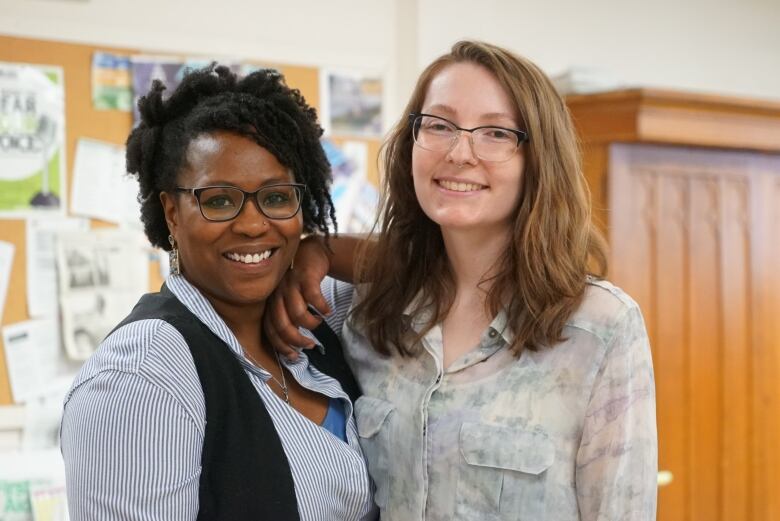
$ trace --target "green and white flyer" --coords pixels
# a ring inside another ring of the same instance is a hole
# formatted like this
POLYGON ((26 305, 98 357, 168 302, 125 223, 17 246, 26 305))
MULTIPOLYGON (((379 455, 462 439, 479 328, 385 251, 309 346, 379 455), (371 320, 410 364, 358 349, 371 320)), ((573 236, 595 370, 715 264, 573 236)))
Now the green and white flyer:
POLYGON ((65 126, 63 70, 58 67, 16 63, 0 63, 0 218, 14 218, 49 212, 64 213, 65 209, 65 126))

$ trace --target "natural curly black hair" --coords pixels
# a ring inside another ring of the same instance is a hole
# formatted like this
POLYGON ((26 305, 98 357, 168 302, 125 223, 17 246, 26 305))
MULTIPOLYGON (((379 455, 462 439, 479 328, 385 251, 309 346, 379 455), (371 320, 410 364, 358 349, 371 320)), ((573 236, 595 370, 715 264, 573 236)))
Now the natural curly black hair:
POLYGON ((163 99, 164 84, 155 79, 149 93, 139 100, 141 122, 128 136, 126 152, 127 171, 138 179, 141 217, 147 237, 154 246, 169 250, 168 229, 159 195, 174 190, 177 175, 185 165, 187 148, 194 139, 202 134, 218 131, 229 131, 251 139, 272 153, 280 163, 292 171, 296 181, 307 185, 307 193, 302 204, 304 232, 318 231, 328 235, 328 222, 335 224, 335 213, 328 189, 331 181, 330 167, 319 140, 322 130, 318 123, 315 109, 311 108, 297 89, 290 89, 279 72, 272 69, 259 70, 240 79, 228 67, 214 65, 188 72, 168 99, 163 99))

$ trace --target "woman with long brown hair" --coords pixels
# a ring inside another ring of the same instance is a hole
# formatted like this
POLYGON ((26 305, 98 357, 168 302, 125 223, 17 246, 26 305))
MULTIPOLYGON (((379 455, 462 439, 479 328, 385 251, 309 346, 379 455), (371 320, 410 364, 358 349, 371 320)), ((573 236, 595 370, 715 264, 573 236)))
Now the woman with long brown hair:
POLYGON ((652 361, 643 319, 635 301, 602 278, 607 266, 601 239, 591 223, 589 196, 572 122, 565 105, 545 75, 534 64, 502 48, 479 42, 461 42, 424 69, 402 119, 393 128, 383 149, 384 197, 376 231, 355 258, 356 240, 334 239, 330 251, 315 237, 306 238, 273 304, 273 336, 280 350, 310 342, 285 324, 316 325, 317 319, 305 311, 308 303, 325 313, 335 307, 330 323, 340 325, 348 360, 364 393, 356 404, 358 431, 377 488, 375 498, 385 520, 515 519, 650 520, 655 518, 657 449, 652 361), (355 287, 329 279, 318 285, 327 271, 339 278, 363 283, 355 287))

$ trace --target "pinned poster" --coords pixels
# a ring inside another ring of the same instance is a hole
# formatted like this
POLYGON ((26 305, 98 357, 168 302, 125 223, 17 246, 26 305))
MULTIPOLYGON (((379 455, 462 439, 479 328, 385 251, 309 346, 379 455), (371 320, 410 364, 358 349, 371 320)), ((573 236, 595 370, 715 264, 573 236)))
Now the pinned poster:
POLYGON ((373 138, 378 138, 382 136, 382 81, 378 75, 368 75, 355 72, 345 72, 325 71, 320 75, 321 118, 326 131, 331 135, 338 136, 357 136, 373 138))
POLYGON ((130 57, 102 52, 95 52, 93 56, 92 69, 92 93, 93 107, 98 110, 118 110, 128 112, 132 110, 133 97, 130 70, 130 57))
POLYGON ((49 480, 38 480, 31 481, 29 486, 30 500, 34 521, 69 521, 69 516, 67 506, 67 496, 65 483, 61 480, 57 481, 49 480))
POLYGON ((43 212, 64 212, 65 157, 64 134, 65 125, 63 71, 60 67, 0 62, 0 218, 17 218, 43 212))
POLYGON ((141 232, 125 229, 101 229, 84 232, 70 231, 59 234, 57 244, 58 281, 63 340, 66 352, 72 360, 86 360, 112 329, 130 312, 137 301, 148 289, 149 280, 148 243, 141 232))
POLYGON ((238 61, 230 60, 226 61, 203 59, 185 59, 173 57, 136 55, 131 57, 131 65, 133 89, 134 93, 133 112, 135 125, 140 121, 140 115, 137 104, 140 97, 146 95, 151 87, 154 80, 160 80, 165 86, 164 97, 169 96, 181 82, 184 76, 188 71, 203 68, 215 61, 221 65, 226 65, 237 74, 241 74, 242 64, 238 61))
POLYGON ((367 180, 367 165, 368 149, 365 142, 355 141, 346 141, 339 145, 325 138, 322 143, 333 172, 333 182, 331 188, 331 194, 334 205, 339 233, 364 233, 370 231, 374 222, 379 201, 379 193, 375 186, 367 180))
POLYGON ((0 520, 27 521, 34 521, 30 498, 29 481, 25 480, 14 480, 0 479, 0 520))

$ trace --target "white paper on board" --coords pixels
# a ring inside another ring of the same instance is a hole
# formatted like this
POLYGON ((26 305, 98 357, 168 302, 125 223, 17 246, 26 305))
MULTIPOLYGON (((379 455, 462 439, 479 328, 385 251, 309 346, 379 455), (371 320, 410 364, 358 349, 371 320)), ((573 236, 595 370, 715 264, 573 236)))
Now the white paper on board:
POLYGON ((27 251, 26 259, 27 267, 27 292, 28 314, 33 318, 53 317, 57 315, 58 307, 57 294, 56 247, 56 237, 59 232, 67 230, 86 230, 90 227, 87 219, 69 218, 54 219, 48 218, 29 218, 26 223, 27 251))
POLYGON ((82 138, 77 142, 74 168, 71 201, 71 213, 118 224, 128 225, 140 227, 140 206, 137 200, 138 190, 138 181, 126 174, 125 157, 125 147, 95 140, 82 138))
POLYGON ((56 318, 46 318, 26 321, 4 326, 2 332, 8 373, 14 402, 23 403, 35 397, 51 393, 53 389, 68 388, 80 365, 69 361, 61 347, 59 329, 56 318))

